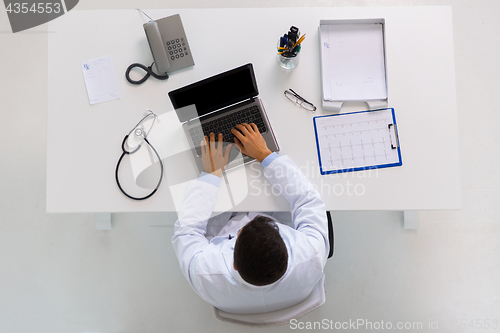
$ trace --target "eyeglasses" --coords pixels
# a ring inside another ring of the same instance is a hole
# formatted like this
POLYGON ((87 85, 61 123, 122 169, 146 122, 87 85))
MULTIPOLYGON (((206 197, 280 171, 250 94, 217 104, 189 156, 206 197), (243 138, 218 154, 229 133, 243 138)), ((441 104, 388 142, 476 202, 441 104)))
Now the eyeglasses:
POLYGON ((303 98, 291 89, 287 89, 284 93, 287 98, 298 105, 306 109, 307 110, 314 112, 316 111, 316 107, 314 105, 303 98))

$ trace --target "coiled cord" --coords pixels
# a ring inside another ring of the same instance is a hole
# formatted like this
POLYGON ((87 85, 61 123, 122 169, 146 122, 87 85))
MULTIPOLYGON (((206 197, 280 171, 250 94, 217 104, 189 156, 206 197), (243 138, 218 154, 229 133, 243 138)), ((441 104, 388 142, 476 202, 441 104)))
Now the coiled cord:
POLYGON ((147 80, 150 76, 152 76, 157 79, 161 80, 165 80, 169 78, 168 74, 166 72, 165 75, 161 76, 153 72, 152 67, 154 63, 151 66, 147 67, 145 65, 138 63, 134 63, 129 66, 126 71, 125 76, 128 82, 132 84, 141 84, 147 80), (131 70, 136 67, 138 67, 146 71, 146 75, 141 79, 136 81, 131 79, 129 74, 131 70))

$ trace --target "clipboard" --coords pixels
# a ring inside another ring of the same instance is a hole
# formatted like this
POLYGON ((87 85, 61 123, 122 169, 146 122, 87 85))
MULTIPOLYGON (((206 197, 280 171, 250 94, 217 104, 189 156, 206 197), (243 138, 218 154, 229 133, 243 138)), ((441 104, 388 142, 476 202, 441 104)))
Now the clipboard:
POLYGON ((322 175, 357 171, 402 166, 401 152, 394 108, 389 108, 313 117, 320 171, 322 175))

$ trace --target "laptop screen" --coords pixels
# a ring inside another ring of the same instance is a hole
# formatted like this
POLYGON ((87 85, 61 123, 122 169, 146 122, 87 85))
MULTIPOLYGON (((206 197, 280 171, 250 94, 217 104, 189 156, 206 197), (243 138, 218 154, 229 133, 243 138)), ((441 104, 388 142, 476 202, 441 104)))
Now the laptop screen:
POLYGON ((191 119, 202 116, 214 111, 259 95, 252 64, 248 64, 217 75, 216 75, 170 92, 168 94, 180 121, 185 122, 191 119), (194 108, 188 108, 193 105, 196 106, 196 112, 193 112, 194 108))

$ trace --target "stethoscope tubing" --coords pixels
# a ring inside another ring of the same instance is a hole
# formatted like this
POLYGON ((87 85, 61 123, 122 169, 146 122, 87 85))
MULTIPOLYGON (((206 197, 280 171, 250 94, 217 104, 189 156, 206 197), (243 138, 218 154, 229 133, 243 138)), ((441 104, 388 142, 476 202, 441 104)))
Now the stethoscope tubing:
POLYGON ((157 151, 149 141, 147 137, 152 128, 153 124, 151 126, 148 132, 144 133, 144 140, 147 144, 153 151, 157 157, 160 165, 160 176, 157 184, 154 190, 147 195, 143 197, 135 197, 130 195, 123 189, 119 180, 119 169, 124 156, 133 154, 139 150, 142 146, 141 143, 138 147, 131 151, 127 150, 125 146, 130 134, 137 129, 140 124, 146 119, 152 115, 157 118, 157 116, 154 112, 150 111, 151 113, 145 116, 124 138, 122 142, 122 153, 117 163, 115 171, 115 177, 117 185, 122 193, 127 197, 134 200, 144 200, 149 198, 156 193, 158 189, 161 184, 163 177, 164 169, 162 159, 157 151))

